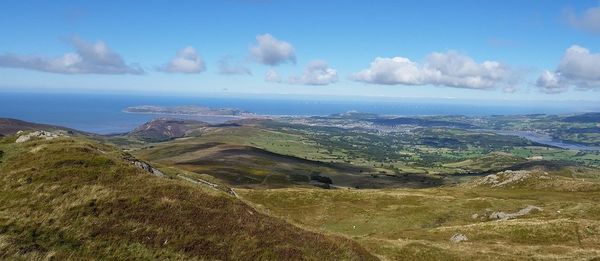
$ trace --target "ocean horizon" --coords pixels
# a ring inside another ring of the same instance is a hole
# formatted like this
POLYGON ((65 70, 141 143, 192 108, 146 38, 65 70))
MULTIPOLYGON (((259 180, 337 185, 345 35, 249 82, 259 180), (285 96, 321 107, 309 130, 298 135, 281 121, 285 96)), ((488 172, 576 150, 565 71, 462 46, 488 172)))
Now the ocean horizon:
MULTIPOLYGON (((490 115, 547 114, 567 114, 600 111, 600 105, 590 102, 510 101, 486 101, 443 99, 413 98, 383 99, 370 98, 363 101, 323 98, 313 100, 295 97, 287 98, 283 96, 277 99, 269 99, 257 97, 242 97, 236 96, 228 97, 200 96, 196 97, 160 96, 144 96, 125 94, 84 94, 7 92, 0 94, 0 117, 17 119, 39 123, 57 125, 94 133, 103 134, 122 133, 127 132, 146 122, 158 117, 169 117, 169 115, 160 115, 125 113, 124 109, 131 106, 146 105, 171 106, 189 105, 206 106, 214 108, 234 108, 252 112, 258 115, 281 116, 321 116, 352 111, 385 115, 410 116, 445 115, 485 116, 490 115)), ((231 119, 230 117, 209 116, 195 117, 177 115, 173 118, 191 118, 213 123, 221 123, 231 119)))

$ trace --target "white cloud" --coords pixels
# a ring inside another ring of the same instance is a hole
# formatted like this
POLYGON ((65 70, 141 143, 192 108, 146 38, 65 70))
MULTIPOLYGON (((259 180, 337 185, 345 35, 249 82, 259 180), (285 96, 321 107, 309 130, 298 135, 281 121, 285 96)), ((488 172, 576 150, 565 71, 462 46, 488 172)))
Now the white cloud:
POLYGON ((568 90, 568 84, 562 80, 562 77, 556 73, 545 70, 540 76, 537 81, 536 85, 541 88, 541 91, 551 94, 564 92, 568 90))
POLYGON ((252 74, 249 68, 246 67, 241 64, 237 63, 233 63, 232 58, 233 57, 227 56, 218 61, 219 69, 219 73, 225 75, 250 75, 252 74))
POLYGON ((566 78, 577 83, 581 87, 591 86, 598 87, 600 80, 600 53, 592 53, 587 49, 577 45, 574 45, 567 49, 558 66, 558 71, 566 78))
POLYGON ((326 85, 337 82, 338 78, 337 71, 334 69, 330 68, 326 62, 321 60, 317 60, 311 62, 306 69, 304 73, 300 76, 296 76, 290 77, 290 83, 296 84, 317 85, 326 85))
POLYGON ((270 82, 275 82, 280 83, 282 80, 278 72, 273 69, 270 69, 266 71, 265 77, 265 81, 270 82))
POLYGON ((485 61, 482 63, 478 63, 468 56, 453 52, 447 52, 445 53, 433 53, 428 57, 423 70, 426 82, 436 85, 440 85, 452 87, 478 89, 493 89, 498 87, 505 88, 511 88, 515 85, 517 74, 501 63, 494 61, 485 61))
POLYGON ((433 53, 429 55, 423 65, 412 61, 408 58, 400 57, 386 58, 378 57, 372 62, 370 67, 351 76, 352 80, 376 84, 395 85, 399 84, 408 85, 432 85, 474 89, 488 89, 501 88, 507 90, 513 90, 518 78, 516 73, 505 65, 495 61, 485 61, 479 64, 469 57, 453 51, 443 53, 433 53))
POLYGON ((544 92, 551 93, 557 93, 567 91, 572 86, 582 90, 595 89, 600 89, 600 53, 592 53, 587 49, 577 45, 573 45, 567 49, 561 59, 557 69, 553 72, 548 71, 544 71, 535 84, 544 92))
POLYGON ((580 15, 576 14, 573 10, 567 11, 567 20, 571 26, 576 28, 594 33, 600 33, 600 7, 593 7, 587 9, 580 15))
POLYGON ((170 73, 182 73, 189 74, 200 73, 206 70, 206 67, 204 62, 197 52, 196 49, 190 46, 187 46, 177 52, 176 57, 174 58, 168 63, 160 67, 159 70, 170 73))
POLYGON ((371 63, 371 67, 355 74, 350 78, 357 81, 378 84, 393 85, 397 84, 416 85, 421 84, 422 80, 421 70, 419 68, 418 64, 415 63, 406 58, 400 57, 386 58, 378 57, 371 63))
POLYGON ((290 43, 276 39, 272 35, 268 34, 265 34, 256 36, 256 44, 249 49, 251 57, 257 62, 263 64, 273 66, 278 65, 282 63, 289 62, 295 63, 296 61, 295 51, 293 46, 290 43))
POLYGON ((54 73, 71 74, 141 74, 145 72, 138 65, 127 65, 120 55, 111 50, 103 41, 99 41, 91 43, 76 37, 69 40, 75 49, 75 52, 67 53, 60 57, 52 58, 37 56, 27 56, 11 54, 0 55, 0 67, 28 69, 54 73))

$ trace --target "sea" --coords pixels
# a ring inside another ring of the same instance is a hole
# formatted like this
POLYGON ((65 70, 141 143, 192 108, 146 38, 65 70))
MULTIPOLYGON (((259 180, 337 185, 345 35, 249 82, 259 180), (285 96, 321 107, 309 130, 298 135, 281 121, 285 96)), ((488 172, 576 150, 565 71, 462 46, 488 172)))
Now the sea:
MULTIPOLYGON (((292 96, 220 95, 170 96, 122 94, 51 93, 0 92, 0 118, 13 118, 28 121, 62 126, 93 133, 104 134, 125 133, 146 122, 166 115, 155 115, 124 113, 124 109, 131 106, 146 105, 171 106, 188 105, 206 106, 216 108, 234 108, 252 112, 258 115, 281 116, 321 116, 352 111, 385 115, 412 116, 439 115, 462 115, 471 116, 533 114, 567 114, 600 111, 600 105, 593 102, 556 102, 534 101, 489 101, 450 99, 364 97, 326 97, 292 96)), ((232 119, 228 117, 192 117, 211 123, 221 123, 232 119)))

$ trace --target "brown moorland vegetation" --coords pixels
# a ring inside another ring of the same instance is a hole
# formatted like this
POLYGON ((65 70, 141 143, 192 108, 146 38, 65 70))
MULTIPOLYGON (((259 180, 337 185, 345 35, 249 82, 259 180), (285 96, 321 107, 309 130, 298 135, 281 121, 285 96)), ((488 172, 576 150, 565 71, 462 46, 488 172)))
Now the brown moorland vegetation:
POLYGON ((294 260, 301 259, 324 260, 328 259, 369 260, 374 258, 358 244, 349 239, 306 231, 275 218, 261 214, 234 197, 221 192, 179 180, 155 177, 125 161, 123 152, 112 147, 81 138, 61 138, 49 141, 36 140, 18 144, 14 144, 14 137, 10 136, 0 140, 0 149, 5 152, 0 165, 0 258, 5 259, 88 259, 92 258, 127 259, 228 259, 262 260, 269 259, 294 260))

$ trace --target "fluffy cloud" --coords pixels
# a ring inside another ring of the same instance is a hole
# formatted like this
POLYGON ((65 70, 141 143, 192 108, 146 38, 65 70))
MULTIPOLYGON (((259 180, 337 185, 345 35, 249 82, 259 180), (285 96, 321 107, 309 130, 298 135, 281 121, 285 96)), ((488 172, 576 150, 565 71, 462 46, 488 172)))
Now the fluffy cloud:
POLYGON ((168 63, 160 67, 159 70, 170 73, 182 73, 189 74, 200 73, 206 70, 206 67, 204 62, 197 52, 195 48, 189 46, 184 48, 177 52, 176 57, 174 58, 168 63))
POLYGON ((290 77, 290 83, 296 84, 317 85, 326 85, 337 82, 338 78, 337 71, 329 67, 325 61, 317 60, 310 63, 303 74, 300 76, 296 76, 290 77))
POLYGON ((366 69, 351 76, 351 79, 358 81, 377 84, 393 85, 397 84, 416 85, 421 84, 421 70, 418 64, 415 63, 406 58, 400 57, 387 58, 377 57, 371 64, 370 68, 366 69))
POLYGON ((453 51, 443 53, 433 53, 429 55, 423 65, 412 61, 408 58, 400 57, 386 58, 378 57, 372 62, 370 67, 351 76, 352 80, 376 84, 395 85, 399 84, 410 85, 432 85, 474 89, 492 89, 500 87, 506 90, 513 90, 518 78, 516 73, 505 65, 495 61, 485 61, 479 64, 469 57, 453 51))
POLYGON ((564 81, 562 77, 556 73, 546 70, 541 74, 536 83, 537 86, 540 87, 543 92, 551 94, 564 92, 568 90, 568 84, 564 81))
POLYGON ((67 53, 59 57, 53 58, 34 56, 27 56, 11 54, 0 55, 0 67, 28 69, 54 73, 71 74, 141 74, 145 72, 138 65, 127 65, 120 55, 111 50, 103 41, 98 41, 94 43, 88 42, 76 37, 69 40, 76 52, 67 53))
POLYGON ((231 57, 228 56, 223 58, 218 62, 219 69, 219 73, 225 75, 250 75, 252 74, 250 70, 246 67, 240 64, 236 63, 233 62, 231 57))
POLYGON ((258 35, 256 38, 256 44, 249 49, 251 57, 257 62, 267 65, 273 66, 278 65, 282 63, 289 62, 295 63, 296 61, 295 51, 293 46, 290 43, 276 39, 272 35, 268 34, 258 35))
POLYGON ((558 66, 558 71, 565 77, 574 82, 581 87, 599 87, 600 81, 600 53, 592 53, 587 49, 576 45, 574 45, 567 49, 558 66))
POLYGON ((567 19, 570 25, 576 28, 594 33, 600 33, 600 7, 594 7, 586 10, 580 15, 576 14, 573 10, 567 12, 567 19))
POLYGON ((547 93, 558 93, 566 91, 572 86, 582 90, 595 89, 600 89, 600 53, 592 53, 587 49, 577 45, 573 45, 565 51, 565 53, 561 59, 557 69, 553 72, 548 71, 544 71, 535 84, 540 88, 540 90, 547 93))
POLYGON ((278 72, 273 69, 270 69, 266 71, 265 77, 265 81, 270 82, 276 82, 278 83, 282 81, 282 80, 278 72))

